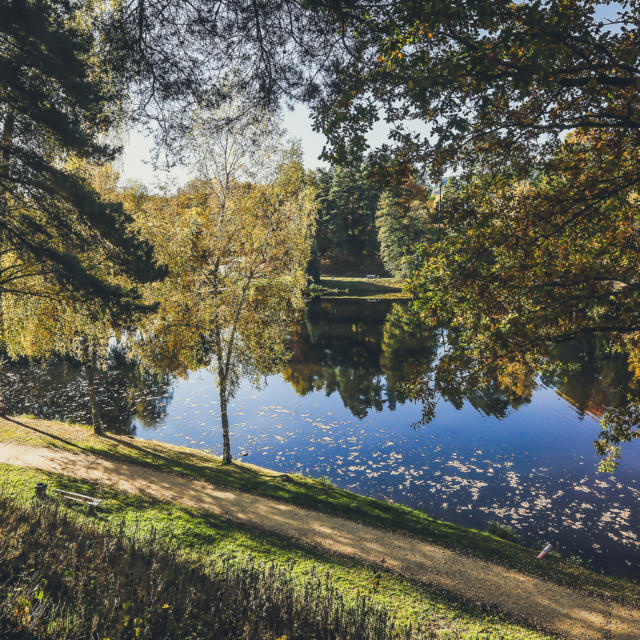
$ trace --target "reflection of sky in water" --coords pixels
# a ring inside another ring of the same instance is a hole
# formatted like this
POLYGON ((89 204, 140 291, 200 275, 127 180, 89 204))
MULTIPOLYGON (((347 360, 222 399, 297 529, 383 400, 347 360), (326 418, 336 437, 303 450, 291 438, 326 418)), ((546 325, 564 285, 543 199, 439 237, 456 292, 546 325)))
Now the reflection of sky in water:
MULTIPOLYGON (((419 407, 410 403, 398 404, 395 411, 370 409, 366 418, 358 419, 346 408, 337 392, 328 397, 322 390, 300 397, 284 379, 274 375, 259 392, 244 383, 230 406, 231 438, 234 456, 249 453, 242 460, 270 468, 315 476, 326 475, 340 487, 424 509, 435 517, 482 528, 491 520, 512 526, 531 544, 551 541, 566 554, 581 554, 597 567, 622 570, 633 576, 640 568, 640 447, 624 446, 621 464, 614 476, 598 474, 593 442, 599 431, 597 420, 587 417, 581 421, 573 407, 551 389, 539 388, 532 401, 500 420, 482 415, 467 403, 460 411, 440 400, 434 422, 415 431, 408 426, 419 417, 419 407)), ((137 436, 221 452, 218 404, 214 377, 202 370, 176 383, 167 414, 151 430, 137 424, 137 436)))

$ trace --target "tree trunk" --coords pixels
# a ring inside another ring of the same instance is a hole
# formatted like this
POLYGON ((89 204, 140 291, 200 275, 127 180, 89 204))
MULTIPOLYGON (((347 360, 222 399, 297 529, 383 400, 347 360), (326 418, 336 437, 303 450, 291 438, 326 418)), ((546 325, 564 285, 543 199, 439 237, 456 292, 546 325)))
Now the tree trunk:
MULTIPOLYGON (((2 128, 2 134, 0 140, 0 172, 5 174, 5 179, 9 178, 10 149, 13 139, 15 124, 15 114, 12 108, 9 108, 5 115, 2 128)), ((2 218, 7 217, 8 191, 2 191, 0 194, 0 215, 2 218)), ((0 416, 5 417, 6 411, 4 400, 4 395, 3 380, 0 376, 0 416)), ((1 290, 0 292, 0 337, 4 338, 4 319, 1 313, 1 290)), ((0 354, 0 360, 4 355, 0 354)), ((0 361, 0 369, 2 364, 0 361)))
POLYGON ((15 125, 15 115, 13 109, 10 108, 5 116, 2 129, 2 135, 0 139, 0 152, 3 169, 6 169, 10 160, 10 148, 13 141, 13 137, 15 125))
POLYGON ((1 360, 3 354, 0 354, 0 417, 6 417, 6 412, 4 398, 4 378, 2 374, 2 368, 3 364, 1 360))
POLYGON ((94 429, 94 433, 98 435, 103 435, 104 433, 101 420, 100 411, 95 392, 95 372, 97 361, 97 353, 95 347, 91 346, 91 351, 89 364, 87 366, 87 379, 92 421, 94 429))
MULTIPOLYGON (((5 395, 5 391, 4 386, 5 380, 3 374, 4 357, 4 353, 0 352, 0 417, 6 417, 6 411, 4 399, 5 395)), ((4 319, 2 311, 2 294, 0 291, 0 338, 4 338, 4 319)))
POLYGON ((229 432, 228 409, 228 402, 226 390, 226 381, 221 380, 219 384, 219 389, 220 405, 222 429, 223 441, 223 464, 232 464, 233 458, 232 460, 229 432))

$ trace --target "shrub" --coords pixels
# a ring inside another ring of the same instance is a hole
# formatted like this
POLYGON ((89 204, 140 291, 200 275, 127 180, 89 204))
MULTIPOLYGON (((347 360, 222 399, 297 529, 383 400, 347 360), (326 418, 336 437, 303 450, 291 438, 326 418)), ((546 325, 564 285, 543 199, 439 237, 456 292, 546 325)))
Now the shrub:
POLYGON ((410 628, 401 628, 394 623, 388 612, 361 595, 347 602, 328 577, 313 575, 302 584, 297 583, 289 570, 247 559, 242 561, 221 560, 214 568, 206 569, 184 557, 154 534, 132 539, 121 529, 95 525, 89 518, 72 516, 64 509, 45 504, 21 505, 6 497, 0 497, 0 637, 42 639, 107 638, 111 640, 205 638, 249 640, 286 638, 290 640, 313 638, 318 640, 407 639, 414 637, 410 628))

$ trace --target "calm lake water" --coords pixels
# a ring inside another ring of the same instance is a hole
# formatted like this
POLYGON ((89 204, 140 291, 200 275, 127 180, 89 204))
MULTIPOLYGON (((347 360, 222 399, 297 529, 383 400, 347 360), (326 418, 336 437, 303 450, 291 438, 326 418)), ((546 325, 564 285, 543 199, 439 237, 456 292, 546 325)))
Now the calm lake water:
MULTIPOLYGON (((534 388, 507 395, 496 384, 464 399, 443 391, 431 424, 413 429, 422 407, 403 398, 400 382, 421 363, 434 361, 441 345, 443 331, 411 326, 401 305, 386 301, 322 300, 311 303, 291 339, 292 359, 281 374, 269 377, 259 389, 243 382, 230 406, 232 450, 242 460, 278 470, 327 477, 337 485, 373 497, 387 499, 421 509, 438 518, 483 529, 492 520, 512 527, 526 543, 540 546, 550 540, 564 555, 578 557, 595 568, 640 577, 640 441, 624 447, 621 463, 613 476, 599 473, 593 443, 599 432, 598 414, 622 392, 630 374, 621 358, 601 355, 595 343, 566 344, 555 356, 562 365, 555 379, 540 379, 534 388)), ((214 376, 206 368, 183 377, 142 375, 133 367, 114 361, 99 383, 103 416, 118 432, 222 453, 218 400, 214 376)), ((87 422, 86 384, 80 370, 67 362, 45 365, 9 365, 3 371, 6 404, 11 411, 87 422)))

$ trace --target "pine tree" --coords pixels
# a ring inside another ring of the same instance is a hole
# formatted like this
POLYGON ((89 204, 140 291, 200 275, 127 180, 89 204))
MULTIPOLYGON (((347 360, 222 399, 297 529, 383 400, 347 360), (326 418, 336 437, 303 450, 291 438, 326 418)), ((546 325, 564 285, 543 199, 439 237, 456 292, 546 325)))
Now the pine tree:
POLYGON ((96 259, 137 282, 149 281, 161 275, 152 258, 152 249, 128 230, 130 220, 120 204, 102 200, 85 177, 73 171, 68 159, 79 158, 100 164, 113 157, 114 151, 98 140, 112 123, 111 115, 119 97, 116 85, 96 67, 93 37, 90 30, 82 27, 81 17, 65 0, 0 0, 0 116, 0 295, 5 292, 43 295, 41 291, 32 291, 28 285, 36 274, 85 297, 99 299, 121 311, 137 305, 136 288, 124 288, 102 279, 94 266, 96 259))
POLYGON ((347 168, 341 167, 336 170, 329 195, 336 217, 341 220, 345 231, 342 258, 354 260, 358 262, 375 257, 377 248, 375 228, 375 213, 379 194, 359 168, 347 168))
POLYGON ((414 268, 416 244, 425 239, 429 225, 429 219, 425 204, 419 201, 413 201, 409 202, 404 198, 390 192, 386 192, 382 195, 376 215, 376 224, 380 246, 380 255, 383 263, 390 272, 399 277, 407 277, 414 268))
POLYGON ((359 167, 340 167, 327 170, 319 169, 311 174, 311 181, 317 193, 316 197, 319 205, 318 220, 316 231, 316 243, 320 256, 326 260, 357 265, 364 263, 370 265, 378 262, 378 244, 375 226, 375 216, 380 190, 377 184, 368 178, 366 163, 359 167))

